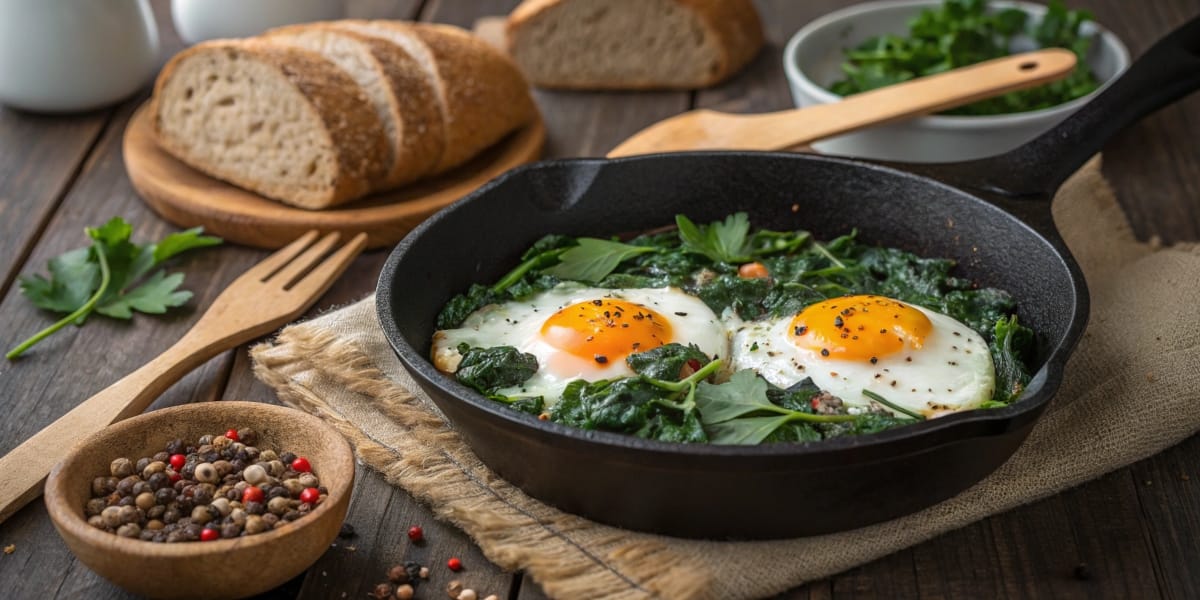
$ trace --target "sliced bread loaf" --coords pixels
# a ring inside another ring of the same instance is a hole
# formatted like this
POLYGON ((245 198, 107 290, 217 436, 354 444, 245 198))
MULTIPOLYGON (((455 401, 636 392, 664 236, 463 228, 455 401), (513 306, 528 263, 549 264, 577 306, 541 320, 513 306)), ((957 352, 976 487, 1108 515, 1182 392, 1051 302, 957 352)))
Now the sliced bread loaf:
POLYGON ((413 181, 433 170, 440 160, 445 144, 443 119, 436 96, 437 92, 422 67, 403 48, 377 38, 338 28, 325 22, 285 27, 269 31, 263 36, 266 41, 295 46, 317 52, 349 74, 366 94, 377 112, 392 150, 390 169, 378 188, 391 188, 413 181))
POLYGON ((205 173, 283 202, 308 209, 325 208, 363 196, 387 171, 390 154, 381 122, 366 95, 349 75, 321 56, 309 51, 252 40, 215 40, 197 45, 171 58, 157 80, 154 93, 154 123, 159 142, 177 158, 205 173))
POLYGON ((507 46, 510 54, 531 81, 540 87, 582 89, 675 89, 704 87, 716 84, 745 66, 764 44, 762 28, 752 0, 526 0, 511 13, 507 27, 507 46))
POLYGON ((433 173, 442 173, 462 164, 516 129, 532 120, 536 112, 526 81, 513 63, 501 53, 460 28, 445 25, 413 24, 394 21, 338 21, 337 27, 384 39, 401 47, 424 68, 431 81, 435 82, 446 136, 445 149, 433 173))

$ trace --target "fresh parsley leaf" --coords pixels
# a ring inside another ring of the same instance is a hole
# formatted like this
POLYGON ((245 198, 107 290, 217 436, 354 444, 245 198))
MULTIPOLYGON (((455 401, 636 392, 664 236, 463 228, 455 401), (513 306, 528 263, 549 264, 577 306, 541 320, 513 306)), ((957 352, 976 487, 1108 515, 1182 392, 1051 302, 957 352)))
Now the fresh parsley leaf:
POLYGON ((150 314, 164 314, 168 308, 182 306, 193 296, 190 291, 178 290, 184 279, 183 273, 177 273, 167 276, 164 270, 160 270, 133 289, 116 296, 107 302, 96 307, 95 311, 109 317, 128 320, 132 317, 134 311, 150 314))
POLYGON ((941 6, 924 10, 910 22, 907 35, 884 35, 867 39, 857 47, 844 50, 846 61, 842 66, 844 78, 831 86, 831 92, 846 96, 1012 54, 1013 40, 1027 34, 1043 48, 1060 47, 1073 51, 1079 59, 1076 69, 1066 78, 1033 88, 1005 94, 951 110, 947 114, 972 115, 992 115, 1037 110, 1064 103, 1092 92, 1099 85, 1086 60, 1093 38, 1081 34, 1081 25, 1093 17, 1088 11, 1067 9, 1061 0, 1051 0, 1044 17, 1036 23, 1029 23, 1029 14, 1014 8, 990 11, 985 0, 944 0, 941 6))
POLYGON ((69 313, 84 305, 98 286, 100 273, 98 264, 90 258, 92 250, 89 246, 70 251, 49 260, 47 265, 51 278, 47 279, 40 275, 24 276, 19 278, 21 292, 39 308, 62 313, 69 313))
POLYGON ((157 244, 139 245, 131 241, 133 226, 117 216, 100 226, 86 228, 85 232, 92 241, 91 246, 70 251, 48 261, 49 279, 39 275, 20 277, 21 292, 40 308, 69 315, 23 342, 5 355, 13 360, 39 341, 72 322, 81 325, 93 311, 113 318, 130 319, 134 311, 160 315, 170 308, 182 305, 193 296, 190 292, 178 289, 183 280, 183 274, 168 275, 161 270, 148 277, 149 273, 169 258, 189 249, 214 245, 222 242, 219 238, 201 235, 202 229, 196 228, 169 235, 157 244))
POLYGON ((577 239, 578 245, 567 248, 558 255, 559 263, 544 270, 547 274, 563 279, 593 282, 598 282, 611 273, 621 262, 645 253, 656 252, 656 248, 645 246, 636 246, 614 241, 583 237, 577 239))
POLYGON ((706 226, 698 226, 684 215, 676 215, 676 221, 682 246, 685 250, 703 255, 715 262, 723 262, 732 264, 743 263, 753 260, 749 237, 750 224, 747 213, 739 212, 728 216, 725 220, 712 223, 706 226))
POLYGON ((217 237, 202 235, 203 228, 197 227, 180 232, 171 233, 158 243, 152 246, 153 250, 152 254, 154 263, 159 264, 182 252, 192 249, 217 245, 221 244, 223 240, 217 237))

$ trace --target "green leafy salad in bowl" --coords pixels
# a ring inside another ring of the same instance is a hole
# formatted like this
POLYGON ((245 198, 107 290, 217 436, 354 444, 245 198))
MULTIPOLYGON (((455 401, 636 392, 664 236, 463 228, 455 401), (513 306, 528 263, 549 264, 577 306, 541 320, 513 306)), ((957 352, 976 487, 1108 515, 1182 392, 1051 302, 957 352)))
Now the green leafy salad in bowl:
POLYGON ((861 243, 851 234, 820 243, 807 232, 753 229, 745 212, 702 226, 678 214, 675 227, 639 235, 625 241, 548 234, 526 251, 517 267, 492 285, 477 284, 451 299, 440 312, 431 352, 434 366, 493 400, 542 419, 585 429, 609 431, 669 442, 736 444, 815 441, 840 436, 872 433, 963 410, 1003 407, 1018 399, 1028 381, 1035 334, 1017 321, 1013 296, 1002 290, 978 287, 952 274, 954 262, 861 243))
POLYGON ((1050 108, 1090 94, 1100 85, 1087 60, 1095 36, 1083 33, 1083 24, 1093 19, 1089 11, 1067 9, 1061 0, 1050 0, 1043 18, 1038 19, 1019 7, 989 10, 988 0, 945 0, 940 7, 923 10, 909 22, 907 35, 888 34, 872 37, 844 51, 843 77, 829 88, 834 94, 846 96, 1037 48, 1059 47, 1073 51, 1078 57, 1077 67, 1066 78, 1031 89, 1013 92, 950 110, 942 114, 977 116, 1016 113, 1050 108), (1028 47, 1019 47, 1023 41, 1028 47))

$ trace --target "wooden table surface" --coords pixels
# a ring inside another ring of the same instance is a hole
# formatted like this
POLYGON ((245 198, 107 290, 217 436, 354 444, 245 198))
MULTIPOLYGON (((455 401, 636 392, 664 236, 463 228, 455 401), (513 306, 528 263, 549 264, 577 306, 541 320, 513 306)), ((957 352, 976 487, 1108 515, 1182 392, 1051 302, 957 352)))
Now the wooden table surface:
MULTIPOLYGON (((972 525, 850 571, 783 594, 785 598, 1099 597, 1200 598, 1200 435, 1169 450, 1073 490, 972 525)), ((155 239, 175 229, 146 209, 125 176, 120 147, 124 126, 146 91, 115 107, 75 116, 41 116, 0 109, 0 289, 0 347, 7 349, 56 319, 36 309, 17 292, 16 275, 43 271, 48 258, 85 244, 84 228, 120 215, 135 224, 135 240, 155 239)), ((0 453, 10 449, 82 400, 156 356, 182 335, 227 283, 266 254, 258 250, 228 246, 185 256, 179 264, 195 297, 187 307, 160 319, 137 315, 131 324, 96 317, 83 328, 68 328, 41 343, 24 360, 0 363, 0 453)), ((522 600, 545 597, 532 580, 491 566, 465 534, 435 521, 430 511, 371 471, 361 470, 348 518, 358 536, 335 544, 307 573, 267 595, 273 598, 362 598, 397 561, 417 560, 440 570, 448 556, 459 556, 468 567, 459 577, 481 592, 522 600), (404 537, 411 524, 422 524, 430 543, 413 548, 404 537)), ((816 16, 851 2, 844 0, 761 0, 769 45, 748 69, 720 87, 696 92, 634 93, 536 93, 549 129, 547 157, 599 156, 639 128, 692 107, 710 107, 732 112, 760 112, 791 107, 780 58, 785 38, 816 16)), ((1200 96, 1194 96, 1150 117, 1116 137, 1105 150, 1105 169, 1140 238, 1157 236, 1166 242, 1200 240, 1200 96)), ((0 557, 0 596, 12 598, 122 598, 128 596, 77 562, 55 533, 42 504, 35 501, 0 526, 0 546, 14 546, 0 557)), ((1198 0, 1071 0, 1069 4, 1088 8, 1123 39, 1136 57, 1162 34, 1200 12, 1198 0)), ((271 391, 252 377, 244 347, 221 355, 183 379, 156 402, 154 408, 201 401, 240 399, 276 402, 271 391)), ((445 22, 469 28, 477 17, 507 13, 516 0, 351 0, 351 14, 445 22)), ((364 254, 314 309, 314 313, 361 298, 372 290, 386 251, 364 254)), ((164 0, 155 0, 166 57, 183 46, 171 27, 164 0)), ((439 590, 427 589, 421 597, 444 597, 439 590)))

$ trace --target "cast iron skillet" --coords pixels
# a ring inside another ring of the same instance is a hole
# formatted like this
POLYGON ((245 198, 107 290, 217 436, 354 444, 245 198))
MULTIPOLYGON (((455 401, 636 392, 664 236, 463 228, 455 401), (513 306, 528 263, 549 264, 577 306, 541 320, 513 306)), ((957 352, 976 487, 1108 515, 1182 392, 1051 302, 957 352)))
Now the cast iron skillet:
POLYGON ((1009 154, 975 162, 901 168, 858 160, 800 154, 737 152, 664 154, 615 160, 581 159, 543 162, 510 171, 427 220, 399 243, 384 267, 378 284, 377 309, 385 334, 404 365, 488 466, 529 494, 567 511, 616 526, 686 537, 760 539, 820 534, 868 525, 935 504, 979 481, 1007 460, 1025 438, 1061 382, 1063 368, 1086 323, 1089 296, 1082 275, 1050 220, 1049 199, 1058 186, 1120 128, 1200 87, 1200 17, 1159 42, 1098 97, 1053 130, 1009 154), (493 282, 518 263, 521 252, 546 232, 599 236, 663 226, 678 212, 705 223, 741 209, 749 212, 754 225, 776 229, 807 229, 823 240, 858 229, 860 240, 959 261, 958 276, 1011 291, 1019 301, 1019 319, 1038 333, 1037 372, 1022 399, 1005 409, 969 411, 869 436, 840 438, 822 442, 737 446, 671 444, 544 422, 491 401, 437 371, 427 359, 436 315, 450 297, 477 282, 493 282))

